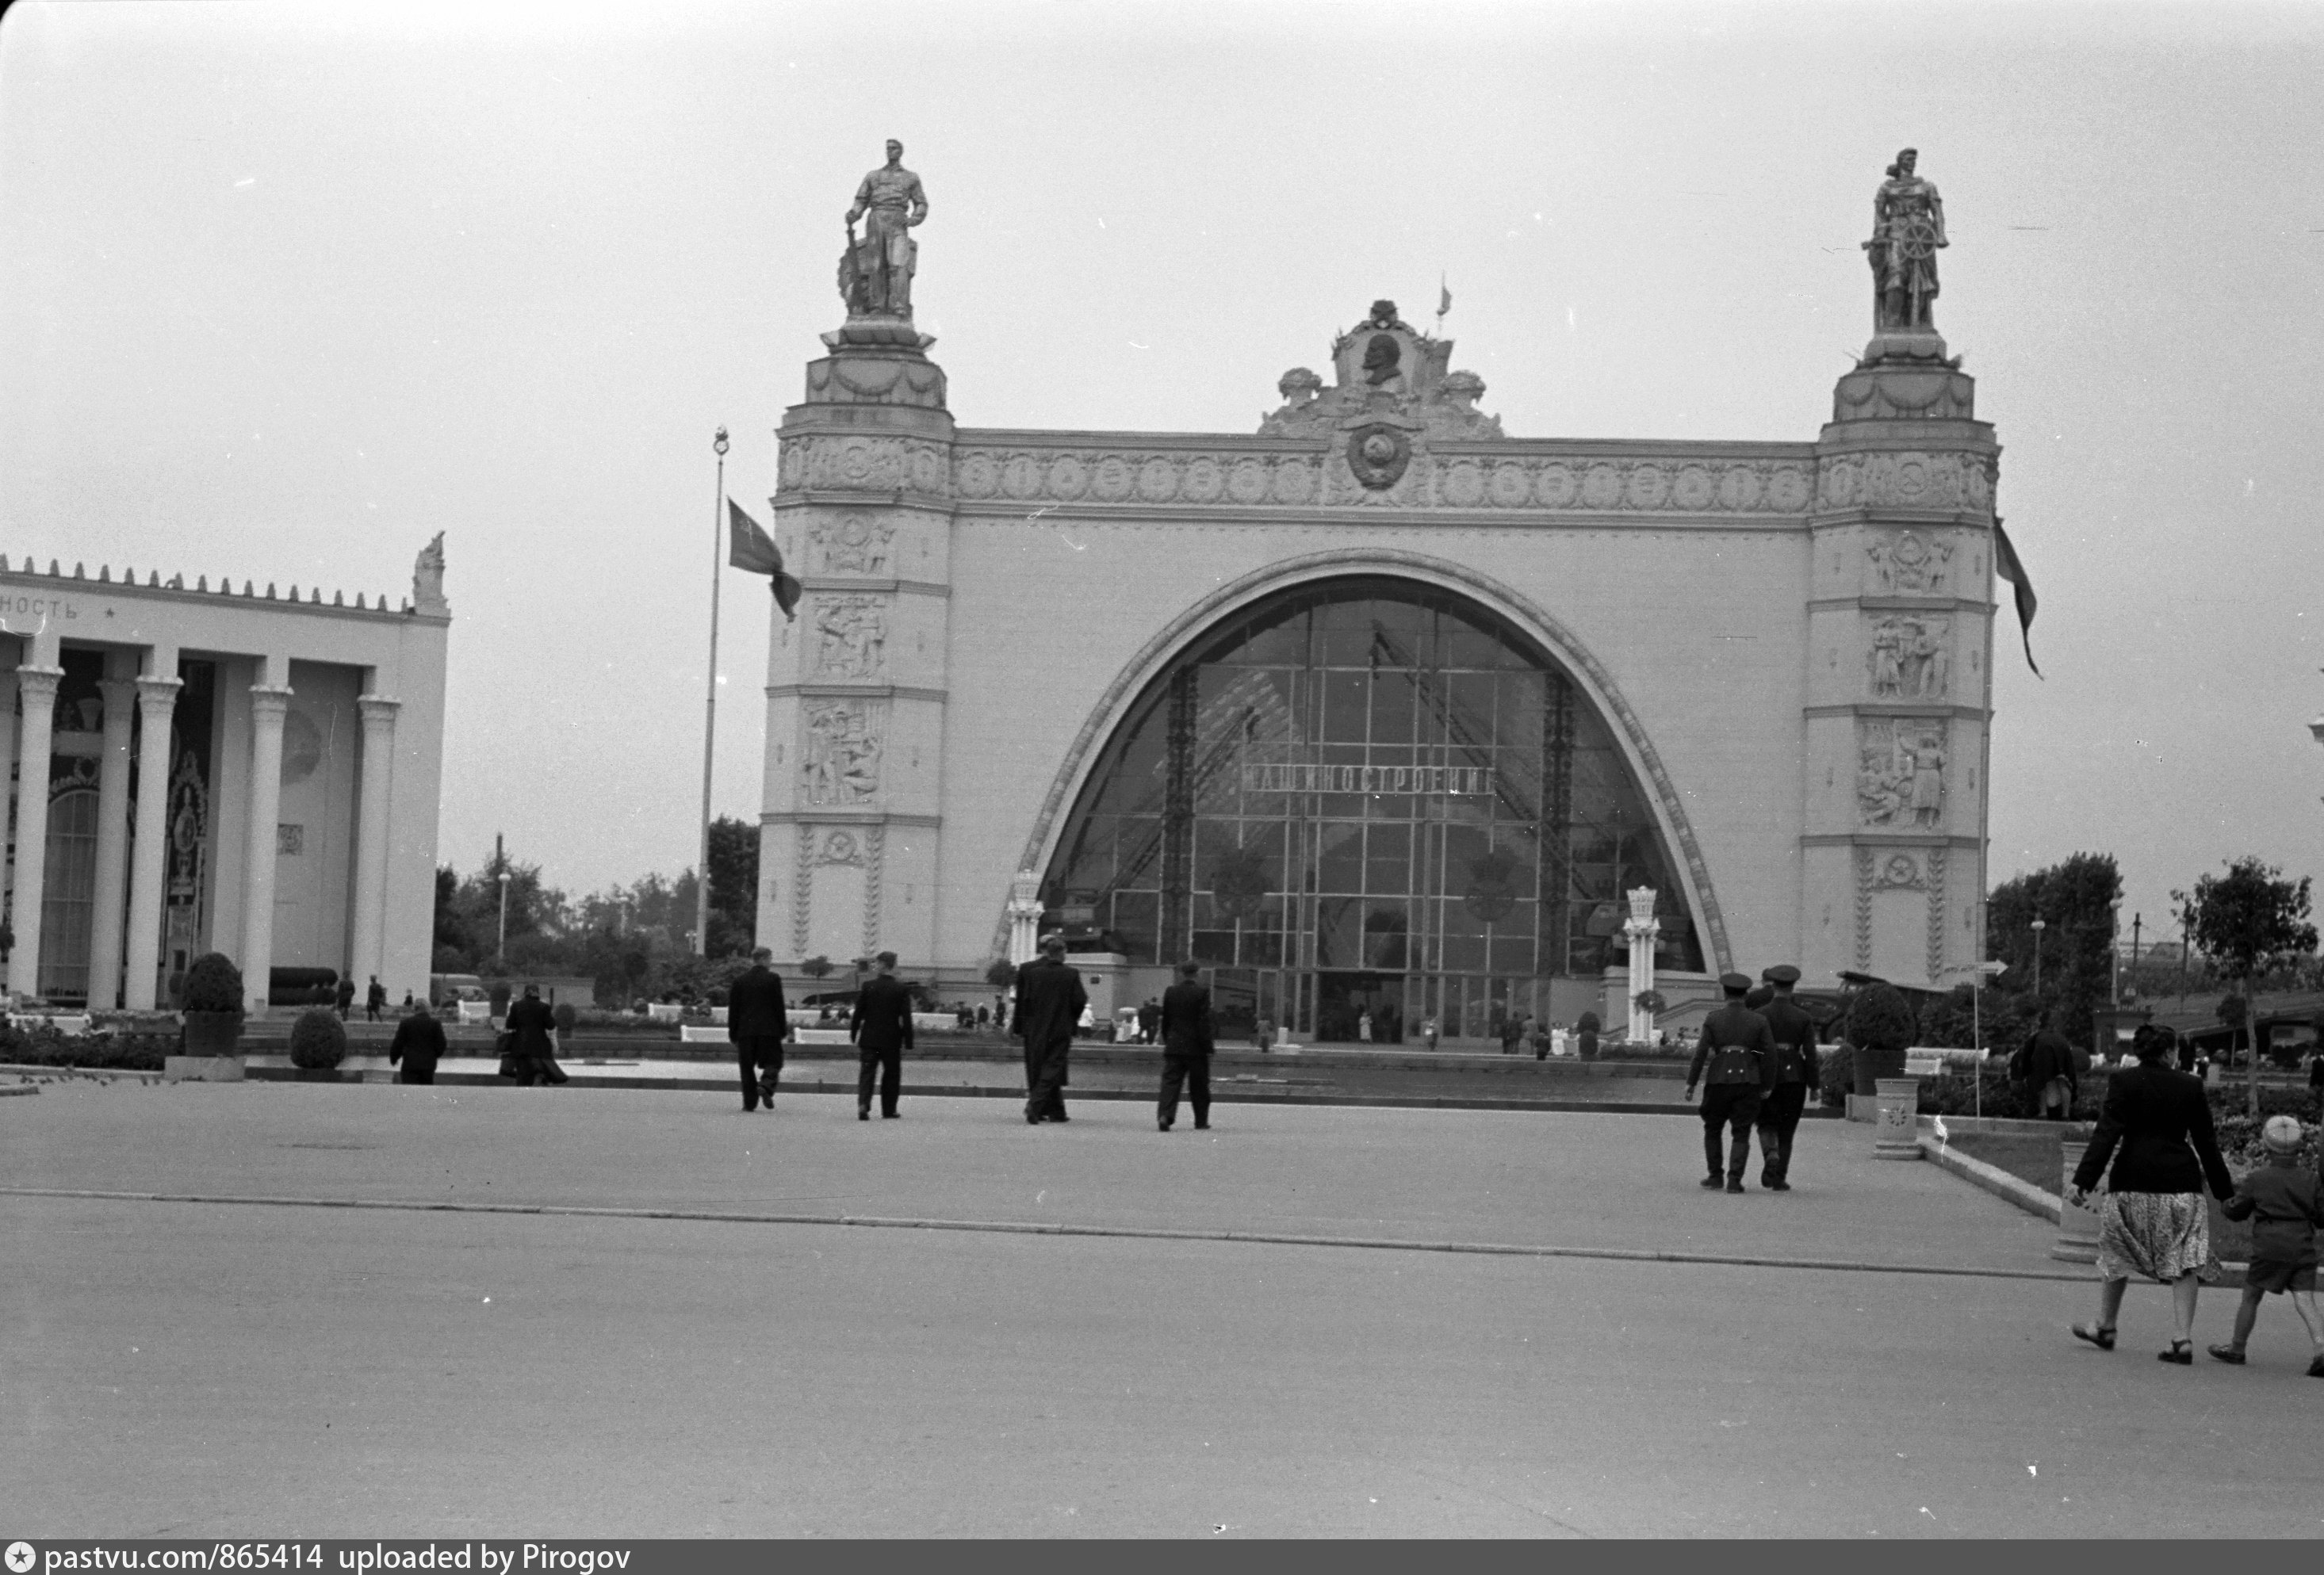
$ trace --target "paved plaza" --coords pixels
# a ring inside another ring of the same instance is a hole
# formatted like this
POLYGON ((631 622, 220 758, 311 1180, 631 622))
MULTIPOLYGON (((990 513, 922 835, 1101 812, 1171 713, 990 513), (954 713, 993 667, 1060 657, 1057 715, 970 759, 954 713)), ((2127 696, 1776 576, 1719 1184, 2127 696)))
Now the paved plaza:
MULTIPOLYGON (((2319 1385, 2289 1312, 2272 1303, 2246 1370, 2156 1364, 2168 1315, 2159 1288, 2133 1291, 2116 1354, 2077 1349, 2063 1329, 2091 1300, 2088 1282, 2047 1257, 2052 1228, 1926 1165, 1876 1162, 1868 1128, 1828 1121, 1803 1128, 1793 1194, 1702 1193, 1696 1122, 1683 1116, 1219 1106, 1216 1131, 1157 1134, 1143 1106, 1086 1101, 1069 1126, 1030 1128, 1002 1101, 918 1098, 899 1121, 859 1123, 847 1100, 788 1096, 771 1117, 687 1091, 78 1082, 0 1101, 0 1354, 11 1453, 5 1535, 1961 1535, 2317 1534, 2310 1467, 2319 1385)), ((2210 1296, 2198 1335, 2224 1333, 2230 1299, 2210 1296)))

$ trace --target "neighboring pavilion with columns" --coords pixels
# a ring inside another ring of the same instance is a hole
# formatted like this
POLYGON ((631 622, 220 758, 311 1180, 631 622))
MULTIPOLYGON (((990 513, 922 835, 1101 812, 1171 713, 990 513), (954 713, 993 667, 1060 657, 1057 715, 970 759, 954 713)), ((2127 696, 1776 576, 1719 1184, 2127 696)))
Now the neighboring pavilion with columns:
POLYGON ((355 981, 359 999, 375 975, 394 1000, 426 990, 430 962, 447 631, 440 535, 419 557, 410 598, 401 606, 321 593, 147 576, 0 562, 0 780, 9 784, 6 907, 14 936, 5 974, 11 994, 96 1009, 166 1008, 189 961, 203 952, 222 951, 242 968, 248 1009, 265 1009, 272 968, 327 968, 355 981))

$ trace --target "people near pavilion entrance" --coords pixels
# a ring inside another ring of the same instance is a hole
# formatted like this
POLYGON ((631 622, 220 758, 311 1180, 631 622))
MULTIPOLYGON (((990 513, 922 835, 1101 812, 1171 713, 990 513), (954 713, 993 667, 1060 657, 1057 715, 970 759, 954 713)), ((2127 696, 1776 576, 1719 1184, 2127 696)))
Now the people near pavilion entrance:
POLYGON ((2149 1025, 2137 1029, 2131 1045, 2141 1064, 2111 1075, 2097 1129, 2070 1181, 2068 1202, 2080 1208, 2103 1175, 2108 1186, 2100 1203, 2097 1266, 2102 1285, 2097 1321, 2071 1325, 2073 1336, 2110 1351, 2116 1345, 2117 1315, 2132 1274, 2172 1286, 2175 1335, 2159 1359, 2182 1367, 2193 1361, 2192 1330, 2200 1279, 2218 1279, 2219 1265, 2212 1246, 2205 1190, 2224 1202, 2234 1195, 2234 1184, 2219 1150, 2207 1094, 2199 1081, 2165 1064, 2174 1047, 2170 1032, 2149 1025))
POLYGON ((338 981, 336 988, 334 1007, 337 1016, 343 1023, 348 1019, 355 993, 352 977, 343 976, 338 981))
POLYGON ((2231 1365, 2246 1365, 2247 1344, 2264 1296, 2287 1292, 2310 1337, 2313 1354, 2306 1375, 2324 1378, 2324 1322, 2317 1305, 2318 1231, 2324 1227, 2324 1199, 2316 1170, 2301 1162, 2301 1150, 2305 1135, 2297 1118, 2280 1114, 2267 1119, 2261 1133, 2267 1163, 2246 1174, 2222 1211, 2231 1220, 2253 1220, 2252 1249, 2230 1341, 2208 1347, 2210 1356, 2231 1365))
POLYGON ((1066 962, 1064 936, 1053 934, 1043 941, 1041 956, 1023 965, 1018 972, 1012 1022, 1024 1047, 1028 1091, 1026 1117, 1028 1124, 1068 1120, 1062 1090, 1066 1083, 1073 1036, 1089 1004, 1079 971, 1066 962))
POLYGON ((505 1034, 520 1086, 565 1083, 570 1080, 555 1058, 555 1021, 549 1007, 540 998, 539 985, 530 983, 524 986, 523 998, 510 1008, 505 1022, 505 1034))
POLYGON ((447 1054, 447 1042, 443 1028, 423 1004, 418 1004, 399 1024, 390 1045, 388 1058, 391 1067, 400 1066, 398 1082, 407 1084, 432 1084, 439 1060, 447 1054))
POLYGON ((2068 1121, 2078 1089, 2078 1070, 2071 1043, 2052 1027, 2046 1009, 2037 1018, 2035 1029, 2011 1061, 2010 1071, 2013 1080, 2024 1084, 2038 1119, 2068 1121))
POLYGON ((1762 975, 1772 999, 1756 1009, 1770 1027, 1775 1045, 1776 1072, 1774 1086, 1767 1093, 1757 1124, 1762 1156, 1761 1185, 1772 1191, 1787 1191, 1794 1139, 1810 1096, 1820 1092, 1818 1028, 1812 1018, 1796 1004, 1794 992, 1801 973, 1795 966, 1784 963, 1766 970, 1762 975))
POLYGON ((784 1060, 783 1043, 793 1036, 781 980, 770 970, 771 949, 761 946, 752 952, 752 966, 733 981, 728 993, 728 1035, 737 1059, 744 1113, 750 1113, 762 1105, 770 1112, 784 1060))
POLYGON ((882 951, 874 958, 877 972, 861 987, 850 1018, 849 1032, 859 1057, 858 1119, 869 1120, 876 1072, 881 1119, 896 1119, 899 1114, 900 1060, 903 1050, 913 1047, 912 1001, 908 989, 894 976, 899 959, 893 951, 882 951))
POLYGON ((1157 1116, 1159 1131, 1169 1132, 1176 1118, 1181 1084, 1185 1083, 1197 1131, 1210 1128, 1209 1063, 1215 1047, 1209 992, 1199 981, 1200 964, 1189 960, 1178 965, 1178 980, 1166 990, 1158 1009, 1157 1027, 1165 1051, 1157 1116))
POLYGON ((1751 1131, 1775 1081, 1776 1060, 1774 1035, 1766 1020, 1743 1004, 1753 982, 1741 973, 1727 973, 1720 979, 1726 1003, 1707 1016, 1687 1076, 1686 1097, 1692 1100, 1708 1068, 1709 1077, 1702 1101, 1703 1147, 1708 1173, 1701 1185, 1743 1193, 1751 1131), (1732 1147, 1722 1169, 1722 1128, 1732 1128, 1732 1147))

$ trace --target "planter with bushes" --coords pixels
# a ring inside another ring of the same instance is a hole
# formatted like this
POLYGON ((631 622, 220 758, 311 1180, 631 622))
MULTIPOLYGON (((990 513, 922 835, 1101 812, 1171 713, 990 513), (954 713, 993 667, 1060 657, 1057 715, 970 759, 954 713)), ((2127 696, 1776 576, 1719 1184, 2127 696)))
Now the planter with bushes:
POLYGON ((213 952, 196 957, 189 966, 180 987, 184 1054, 166 1057, 163 1072, 171 1080, 240 1081, 244 1074, 244 1064, 238 1052, 244 1020, 244 982, 239 969, 224 954, 213 952))

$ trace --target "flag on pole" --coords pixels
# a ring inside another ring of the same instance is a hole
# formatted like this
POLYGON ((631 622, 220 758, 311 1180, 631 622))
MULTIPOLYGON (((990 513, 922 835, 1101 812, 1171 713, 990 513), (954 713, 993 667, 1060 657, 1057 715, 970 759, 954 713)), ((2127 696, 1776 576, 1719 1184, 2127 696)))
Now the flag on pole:
POLYGON ((2028 576, 2000 521, 1997 517, 1994 530, 1997 575, 2013 583, 2015 605, 2021 625, 2021 634, 2029 667, 2038 678, 2043 676, 2030 653, 2030 627, 2036 612, 2037 601, 2028 576))
POLYGON ((1450 311, 1452 300, 1443 275, 1440 275, 1440 305, 1437 316, 1440 318, 1450 311))
POLYGON ((730 566, 752 573, 770 575, 771 594, 787 620, 795 621, 795 609, 803 593, 800 582, 787 572, 781 553, 765 531, 730 498, 728 504, 730 519, 730 566))

